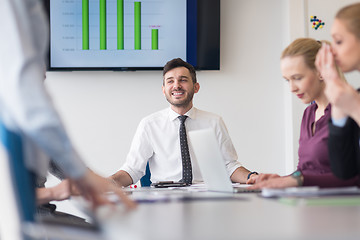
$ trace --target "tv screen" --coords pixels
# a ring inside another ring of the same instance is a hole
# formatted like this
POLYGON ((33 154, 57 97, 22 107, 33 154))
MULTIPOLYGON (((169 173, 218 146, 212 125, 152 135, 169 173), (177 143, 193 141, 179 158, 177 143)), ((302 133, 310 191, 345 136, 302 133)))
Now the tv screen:
POLYGON ((190 63, 198 70, 219 70, 220 66, 220 0, 75 0, 52 0, 46 1, 50 22, 50 42, 48 70, 143 70, 152 70, 161 69, 167 61, 179 57, 190 63))

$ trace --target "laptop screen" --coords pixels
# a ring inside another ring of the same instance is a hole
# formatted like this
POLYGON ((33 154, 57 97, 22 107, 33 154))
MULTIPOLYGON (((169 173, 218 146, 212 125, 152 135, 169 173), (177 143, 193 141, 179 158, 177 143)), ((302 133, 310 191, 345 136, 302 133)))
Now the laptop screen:
POLYGON ((219 145, 216 138, 214 130, 210 128, 206 129, 191 131, 188 133, 189 139, 200 168, 201 173, 205 183, 210 191, 233 192, 233 188, 231 182, 230 177, 227 171, 224 160, 221 153, 219 145))

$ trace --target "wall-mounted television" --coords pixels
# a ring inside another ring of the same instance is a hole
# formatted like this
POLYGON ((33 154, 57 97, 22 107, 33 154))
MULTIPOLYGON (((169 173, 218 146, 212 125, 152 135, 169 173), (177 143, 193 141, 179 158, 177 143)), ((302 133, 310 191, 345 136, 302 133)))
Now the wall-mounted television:
POLYGON ((166 62, 174 58, 180 57, 190 63, 198 70, 220 70, 220 0, 60 0, 44 1, 49 14, 50 26, 50 43, 48 65, 48 71, 102 70, 126 71, 131 70, 157 70, 162 69, 166 62))

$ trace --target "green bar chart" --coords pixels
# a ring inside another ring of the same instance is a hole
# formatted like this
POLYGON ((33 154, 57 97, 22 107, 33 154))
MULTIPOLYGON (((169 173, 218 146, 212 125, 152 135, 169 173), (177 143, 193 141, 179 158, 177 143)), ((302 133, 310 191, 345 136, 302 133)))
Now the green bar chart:
POLYGON ((132 6, 131 13, 129 8, 127 8, 128 13, 124 7, 126 0, 111 0, 112 5, 108 7, 109 0, 82 0, 82 50, 88 50, 91 48, 90 41, 98 42, 98 49, 103 50, 108 50, 109 34, 109 25, 115 25, 116 35, 116 50, 124 50, 126 39, 129 39, 129 31, 125 32, 126 27, 125 19, 125 15, 130 16, 132 13, 133 19, 131 24, 127 23, 127 28, 132 25, 133 50, 143 50, 146 45, 145 49, 155 50, 159 50, 159 32, 160 25, 155 22, 144 26, 142 16, 142 1, 135 1, 131 2, 132 6), (91 29, 94 29, 94 26, 91 26, 91 19, 97 16, 98 13, 98 26, 99 32, 98 39, 91 38, 91 29), (91 13, 89 11, 89 2, 98 2, 97 14, 91 13), (113 10, 114 2, 116 11, 115 16, 116 22, 109 22, 110 15, 109 13, 109 9, 113 10), (150 34, 143 38, 143 30, 144 32, 150 31, 150 34), (156 29, 150 26, 155 24, 158 24, 156 29), (148 39, 146 43, 144 44, 144 39, 148 39))
POLYGON ((180 57, 186 60, 186 26, 187 0, 57 0, 53 0, 50 5, 52 14, 50 20, 51 26, 50 31, 51 43, 50 47, 52 52, 51 59, 51 65, 57 67, 71 66, 80 67, 112 67, 116 68, 123 67, 160 67, 169 59, 180 57))

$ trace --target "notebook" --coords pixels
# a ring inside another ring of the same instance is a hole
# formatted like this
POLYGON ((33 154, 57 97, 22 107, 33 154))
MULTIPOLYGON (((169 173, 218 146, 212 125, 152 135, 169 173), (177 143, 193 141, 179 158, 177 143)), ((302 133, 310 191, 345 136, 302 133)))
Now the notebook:
POLYGON ((282 189, 278 189, 264 188, 261 195, 264 197, 270 198, 283 197, 289 197, 293 198, 296 197, 307 198, 311 198, 325 196, 349 196, 360 195, 360 190, 358 187, 354 186, 347 187, 327 188, 320 188, 316 186, 307 186, 303 187, 291 187, 282 189))
POLYGON ((261 190, 247 190, 246 185, 238 186, 233 186, 228 172, 224 161, 213 129, 209 128, 210 129, 205 129, 193 131, 189 131, 188 134, 189 140, 196 158, 198 162, 202 176, 207 187, 209 191, 226 192, 261 192, 261 190))

